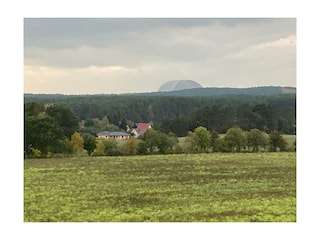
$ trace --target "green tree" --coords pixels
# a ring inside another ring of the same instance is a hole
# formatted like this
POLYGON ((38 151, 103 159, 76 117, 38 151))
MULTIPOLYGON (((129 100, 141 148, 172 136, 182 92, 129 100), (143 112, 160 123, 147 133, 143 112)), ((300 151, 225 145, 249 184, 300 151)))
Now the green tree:
POLYGON ((266 139, 265 143, 264 141, 263 144, 260 146, 264 148, 265 151, 266 149, 269 144, 269 136, 266 132, 262 131, 262 134, 265 140, 266 139))
POLYGON ((126 149, 125 153, 128 155, 136 155, 138 151, 138 147, 139 141, 135 138, 131 137, 126 141, 125 145, 126 149))
POLYGON ((116 141, 117 140, 111 139, 109 140, 107 140, 103 141, 105 148, 105 154, 109 156, 113 156, 121 154, 120 153, 118 149, 118 145, 116 141))
POLYGON ((154 123, 154 128, 158 129, 163 132, 165 133, 169 133, 172 132, 177 136, 186 136, 189 130, 189 124, 190 126, 189 119, 190 118, 183 116, 179 116, 179 117, 171 119, 172 118, 165 118, 158 121, 154 123))
POLYGON ((142 137, 142 138, 145 142, 149 151, 151 154, 155 152, 156 148, 158 147, 159 141, 159 132, 156 130, 152 128, 146 131, 142 137))
POLYGON ((211 144, 211 136, 210 132, 204 127, 200 126, 194 130, 194 134, 193 137, 196 148, 198 150, 202 152, 203 152, 207 151, 211 144))
POLYGON ((218 132, 214 130, 212 130, 211 133, 211 140, 212 152, 214 152, 218 150, 217 143, 217 142, 219 138, 218 132))
POLYGON ((118 126, 114 125, 115 124, 110 123, 107 117, 103 117, 102 119, 96 118, 90 119, 85 121, 84 124, 84 128, 80 130, 84 133, 91 133, 89 134, 97 133, 103 131, 113 131, 118 130, 118 126))
POLYGON ((249 147, 252 147, 253 152, 258 152, 259 150, 259 146, 264 146, 267 144, 268 140, 264 134, 263 133, 263 132, 258 129, 251 129, 248 133, 247 135, 247 139, 249 147))
POLYGON ((279 115, 277 108, 273 105, 265 104, 258 104, 254 106, 252 110, 251 121, 255 123, 255 127, 259 129, 264 131, 269 132, 277 128, 278 119, 279 115))
POLYGON ((215 150, 218 152, 229 152, 231 151, 230 148, 224 138, 218 138, 217 140, 216 138, 215 145, 215 150))
POLYGON ((172 151, 173 151, 173 147, 177 145, 179 141, 178 140, 177 136, 172 132, 169 132, 168 134, 169 146, 169 150, 172 151))
POLYGON ((73 147, 70 140, 67 138, 65 138, 61 143, 61 147, 59 152, 66 154, 72 154, 73 152, 73 147))
POLYGON ((96 138, 90 134, 84 134, 83 137, 83 141, 84 141, 83 145, 85 150, 87 151, 89 156, 90 156, 96 147, 96 138))
POLYGON ((105 155, 105 146, 102 140, 98 140, 96 144, 96 147, 93 153, 95 156, 101 156, 105 155))
POLYGON ((127 122, 124 117, 119 123, 119 128, 125 131, 127 131, 127 122))
POLYGON ((142 155, 144 155, 148 153, 148 147, 147 143, 143 140, 139 140, 138 145, 138 153, 142 155))
POLYGON ((228 130, 224 138, 224 139, 232 152, 235 151, 240 152, 241 150, 241 148, 245 147, 246 143, 246 135, 244 131, 239 127, 233 127, 229 129, 228 130))
POLYGON ((54 119, 51 117, 44 116, 40 117, 32 116, 28 116, 25 120, 25 153, 30 154, 31 147, 32 148, 40 150, 44 157, 49 152, 59 152, 61 149, 62 141, 65 137, 62 130, 54 119))
POLYGON ((159 133, 158 142, 157 147, 158 145, 159 153, 163 154, 167 153, 171 150, 173 146, 171 141, 170 140, 169 136, 164 133, 159 133))
POLYGON ((53 106, 49 106, 46 110, 46 113, 57 121, 58 125, 62 128, 63 132, 66 137, 70 138, 73 133, 77 131, 79 131, 79 120, 71 110, 62 106, 56 105, 51 105, 53 106))
POLYGON ((281 134, 277 131, 272 131, 269 135, 270 147, 270 151, 277 151, 279 149, 281 151, 285 151, 287 146, 287 142, 286 141, 281 134))
POLYGON ((40 113, 43 112, 45 112, 45 107, 41 104, 40 104, 33 102, 28 102, 24 104, 24 113, 25 117, 32 116, 36 116, 40 113))
POLYGON ((77 155, 83 151, 84 149, 84 140, 82 136, 78 132, 74 132, 71 136, 71 138, 70 142, 72 146, 73 150, 73 152, 77 154, 77 155))
POLYGON ((41 150, 33 148, 32 149, 32 157, 35 158, 40 158, 41 156, 41 150))
POLYGON ((233 123, 235 115, 233 108, 232 108, 228 106, 224 106, 223 104, 218 104, 220 105, 205 106, 199 109, 198 109, 191 114, 191 122, 192 122, 197 126, 202 126, 206 128, 211 132, 214 128, 215 129, 219 132, 225 132, 233 123))
POLYGON ((190 131, 189 130, 187 137, 186 135, 185 141, 183 147, 184 145, 183 149, 184 147, 184 152, 189 153, 195 152, 196 150, 195 142, 194 137, 194 132, 190 131))

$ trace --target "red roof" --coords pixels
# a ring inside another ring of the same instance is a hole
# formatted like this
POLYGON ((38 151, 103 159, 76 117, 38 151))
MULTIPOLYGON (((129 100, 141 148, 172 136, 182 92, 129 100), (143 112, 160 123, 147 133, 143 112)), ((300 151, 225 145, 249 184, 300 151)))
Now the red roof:
POLYGON ((137 123, 136 126, 137 126, 136 130, 139 135, 143 135, 151 126, 151 124, 149 123, 137 123))

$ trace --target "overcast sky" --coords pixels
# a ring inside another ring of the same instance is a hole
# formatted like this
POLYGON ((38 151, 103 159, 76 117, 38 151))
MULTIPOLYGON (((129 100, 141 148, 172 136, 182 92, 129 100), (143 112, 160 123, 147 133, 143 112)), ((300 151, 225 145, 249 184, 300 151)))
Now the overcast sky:
POLYGON ((296 86, 296 19, 207 19, 202 18, 192 19, 146 19, 114 19, 110 18, 100 19, 31 19, 25 18, 24 23, 24 93, 52 93, 75 94, 146 92, 157 91, 166 81, 187 79, 196 81, 204 87, 241 87, 264 86, 296 86))

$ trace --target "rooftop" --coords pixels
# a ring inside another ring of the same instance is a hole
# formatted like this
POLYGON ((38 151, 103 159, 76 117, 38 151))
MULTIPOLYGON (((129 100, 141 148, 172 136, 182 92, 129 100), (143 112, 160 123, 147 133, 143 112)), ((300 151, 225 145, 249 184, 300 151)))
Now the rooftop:
POLYGON ((102 132, 97 133, 97 136, 129 136, 131 135, 125 132, 117 131, 104 131, 102 132))

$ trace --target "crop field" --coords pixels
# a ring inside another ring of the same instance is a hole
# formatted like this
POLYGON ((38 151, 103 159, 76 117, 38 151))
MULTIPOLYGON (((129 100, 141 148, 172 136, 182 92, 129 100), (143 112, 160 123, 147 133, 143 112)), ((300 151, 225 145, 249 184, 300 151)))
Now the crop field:
POLYGON ((296 222, 296 155, 293 151, 280 153, 229 153, 159 155, 116 157, 93 157, 49 159, 25 159, 24 164, 24 222, 31 222, 203 222, 296 222))

